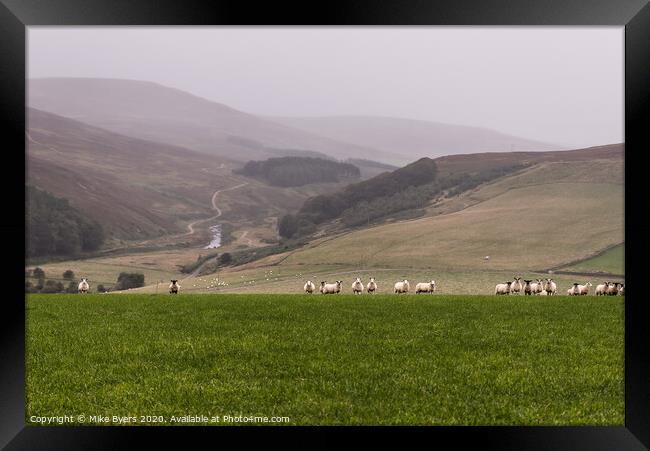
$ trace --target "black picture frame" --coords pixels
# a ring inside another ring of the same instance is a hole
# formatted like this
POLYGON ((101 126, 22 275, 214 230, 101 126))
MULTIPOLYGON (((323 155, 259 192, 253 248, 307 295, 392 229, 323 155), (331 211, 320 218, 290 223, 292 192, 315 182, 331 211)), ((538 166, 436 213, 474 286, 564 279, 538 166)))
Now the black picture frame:
MULTIPOLYGON (((625 27, 625 129, 626 159, 625 170, 626 260, 625 343, 625 427, 439 427, 397 428, 410 438, 424 440, 428 445, 450 440, 457 446, 471 442, 487 449, 544 449, 633 450, 650 448, 650 337, 646 303, 643 297, 643 262, 648 250, 648 222, 645 218, 644 155, 647 151, 650 96, 650 7, 647 0, 493 0, 475 1, 371 0, 312 2, 269 2, 174 0, 0 0, 0 122, 4 127, 2 142, 5 170, 0 178, 6 208, 0 220, 0 230, 8 237, 17 237, 4 245, 4 261, 12 262, 5 273, 6 281, 19 281, 22 269, 17 262, 24 261, 24 215, 20 218, 20 186, 24 187, 25 159, 18 150, 25 149, 25 77, 26 27, 33 25, 423 25, 564 25, 593 26, 612 25, 625 27)), ((25 304, 18 301, 25 296, 19 283, 9 282, 5 293, 1 316, 0 387, 0 445, 10 449, 101 449, 126 447, 133 438, 165 442, 168 448, 179 438, 182 442, 209 434, 210 441, 218 434, 236 435, 239 447, 250 440, 249 428, 25 427, 25 304)), ((261 428, 253 428, 288 443, 284 432, 316 434, 323 444, 333 429, 348 431, 353 428, 261 428)), ((369 435, 382 440, 396 437, 395 428, 373 428, 369 435)))

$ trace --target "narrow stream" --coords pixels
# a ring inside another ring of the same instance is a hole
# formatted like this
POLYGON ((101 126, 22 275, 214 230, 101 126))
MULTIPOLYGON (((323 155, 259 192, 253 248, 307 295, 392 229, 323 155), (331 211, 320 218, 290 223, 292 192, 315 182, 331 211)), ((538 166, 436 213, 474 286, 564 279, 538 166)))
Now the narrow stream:
POLYGON ((218 224, 210 227, 209 229, 212 234, 212 239, 210 243, 206 246, 205 245, 204 249, 212 249, 217 248, 221 246, 221 226, 222 225, 218 224))

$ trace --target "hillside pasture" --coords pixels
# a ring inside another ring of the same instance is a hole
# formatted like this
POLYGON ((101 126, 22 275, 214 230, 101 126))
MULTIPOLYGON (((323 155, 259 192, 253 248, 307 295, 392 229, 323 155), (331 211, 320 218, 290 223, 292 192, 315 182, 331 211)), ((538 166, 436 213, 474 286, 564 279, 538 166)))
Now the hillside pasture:
POLYGON ((364 229, 295 253, 287 258, 286 264, 355 264, 364 260, 368 266, 453 268, 464 269, 479 268, 483 264, 482 256, 491 256, 490 266, 495 269, 538 270, 576 259, 593 251, 621 241, 623 232, 622 186, 613 184, 588 183, 563 183, 515 188, 458 212, 364 229), (602 204, 610 205, 615 211, 607 215, 595 215, 602 204), (589 232, 585 230, 584 221, 589 221, 589 232))
POLYGON ((572 265, 560 268, 564 271, 585 272, 590 272, 594 273, 599 272, 611 274, 616 274, 620 275, 624 274, 625 258, 625 248, 623 243, 610 249, 596 256, 579 262, 572 265))
POLYGON ((467 296, 404 297, 377 295, 371 301, 352 296, 260 295, 105 295, 31 295, 27 296, 26 381, 26 422, 31 416, 86 415, 86 424, 97 424, 87 418, 91 415, 125 416, 160 415, 170 425, 170 415, 253 415, 290 417, 290 424, 569 425, 624 425, 623 299, 619 297, 542 298, 467 296))
MULTIPOLYGON (((485 263, 483 270, 434 270, 423 268, 376 268, 368 269, 325 264, 308 266, 294 265, 261 266, 249 265, 237 268, 227 268, 212 274, 186 279, 182 284, 182 291, 188 293, 277 293, 302 293, 305 280, 311 280, 318 286, 321 281, 343 280, 342 293, 351 293, 351 285, 356 277, 360 277, 365 286, 371 276, 378 282, 378 294, 393 294, 393 284, 405 278, 410 281, 413 291, 417 282, 437 281, 436 295, 493 295, 495 284, 511 280, 516 276, 520 276, 524 279, 551 278, 558 284, 558 294, 564 293, 574 282, 583 283, 590 281, 594 283, 595 279, 583 276, 579 276, 529 272, 516 272, 490 269, 490 263, 485 263)), ((155 293, 156 287, 152 285, 134 290, 140 293, 155 293)), ((613 281, 623 281, 618 278, 612 278, 613 281)))

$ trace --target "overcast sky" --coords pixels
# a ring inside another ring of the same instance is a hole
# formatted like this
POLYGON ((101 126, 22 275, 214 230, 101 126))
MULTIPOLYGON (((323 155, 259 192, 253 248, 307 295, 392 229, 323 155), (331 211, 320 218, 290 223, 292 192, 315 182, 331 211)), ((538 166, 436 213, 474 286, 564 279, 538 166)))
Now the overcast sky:
POLYGON ((178 88, 253 114, 289 116, 368 115, 400 117, 485 127, 511 134, 576 148, 623 141, 624 102, 623 97, 623 27, 200 27, 28 27, 28 77, 97 77, 147 80, 178 88))

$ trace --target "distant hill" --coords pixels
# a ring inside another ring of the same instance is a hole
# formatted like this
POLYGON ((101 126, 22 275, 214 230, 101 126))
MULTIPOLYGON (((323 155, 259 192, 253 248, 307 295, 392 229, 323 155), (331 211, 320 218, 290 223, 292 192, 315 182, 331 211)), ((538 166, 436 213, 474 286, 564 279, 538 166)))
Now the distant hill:
POLYGON ((349 158, 344 161, 360 168, 361 172, 361 179, 368 179, 387 171, 392 171, 399 168, 396 166, 366 159, 354 158, 349 158))
POLYGON ((239 111, 226 105, 204 99, 180 90, 145 81, 114 79, 77 78, 45 78, 28 80, 28 96, 29 106, 82 122, 127 136, 178 146, 213 155, 244 161, 279 156, 276 149, 302 149, 339 158, 353 156, 391 162, 403 160, 399 155, 323 137, 239 111))
POLYGON ((267 117, 275 122, 321 136, 363 146, 371 147, 387 152, 398 154, 404 158, 404 162, 411 161, 424 156, 433 158, 446 155, 487 152, 534 151, 544 151, 561 150, 561 146, 527 139, 498 132, 490 129, 400 118, 367 116, 331 116, 327 117, 292 118, 288 117, 267 117))
POLYGON ((279 224, 279 231, 282 236, 288 237, 314 233, 316 229, 315 225, 337 218, 341 219, 340 225, 351 227, 362 225, 370 225, 371 221, 398 213, 404 217, 422 215, 413 211, 423 209, 435 198, 456 196, 489 181, 515 173, 533 165, 548 162, 591 162, 595 160, 619 161, 623 159, 623 146, 619 144, 567 151, 549 152, 489 153, 440 157, 436 159, 423 158, 402 168, 381 174, 363 182, 349 185, 337 192, 320 195, 307 199, 297 214, 288 214, 279 224))
MULTIPOLYGON (((86 217, 99 223, 105 231, 107 247, 129 245, 118 241, 148 239, 189 232, 188 223, 213 216, 212 199, 216 190, 226 189, 218 198, 224 221, 234 221, 247 226, 265 224, 264 220, 296 210, 308 197, 337 190, 349 182, 311 184, 293 188, 276 187, 232 173, 233 168, 242 167, 240 162, 179 147, 133 138, 32 108, 28 108, 26 137, 27 159, 27 182, 69 202, 71 206, 86 217), (237 185, 242 188, 229 190, 237 185)), ((191 237, 180 237, 180 241, 186 240, 201 241, 205 236, 198 233, 191 237)), ((275 236, 275 230, 269 230, 269 235, 275 236)), ((208 229, 194 228, 201 232, 208 229)))
POLYGON ((326 159, 319 158, 291 156, 287 157, 273 158, 261 161, 250 161, 242 168, 233 172, 238 174, 258 178, 274 186, 289 187, 301 186, 314 183, 334 183, 360 177, 360 171, 358 167, 348 163, 342 163, 326 159))
POLYGON ((471 173, 515 164, 530 164, 543 162, 576 161, 611 160, 622 160, 624 156, 624 144, 611 144, 580 149, 558 151, 536 152, 500 152, 472 154, 447 155, 435 159, 441 174, 457 174, 463 172, 471 173))
POLYGON ((209 201, 212 191, 222 184, 226 186, 232 183, 228 178, 217 178, 220 166, 227 160, 177 147, 131 138, 38 110, 29 108, 26 134, 28 183, 69 201, 72 206, 103 226, 108 236, 131 239, 150 237, 184 230, 178 220, 183 217, 208 216, 211 212, 209 201))
POLYGON ((564 152, 548 153, 533 161, 525 158, 494 159, 492 154, 458 156, 436 160, 439 178, 451 170, 477 170, 481 161, 493 170, 515 162, 528 164, 523 169, 507 174, 495 180, 425 207, 423 215, 419 218, 352 229, 338 236, 316 239, 304 248, 293 252, 281 261, 286 268, 308 268, 312 271, 333 266, 342 271, 346 268, 395 268, 402 271, 406 268, 428 268, 435 274, 452 271, 475 270, 502 270, 515 271, 512 275, 541 271, 589 257, 624 241, 624 146, 619 144, 564 152), (491 257, 488 264, 482 258, 487 255, 491 257), (607 206, 607 214, 603 214, 603 206, 607 206))

